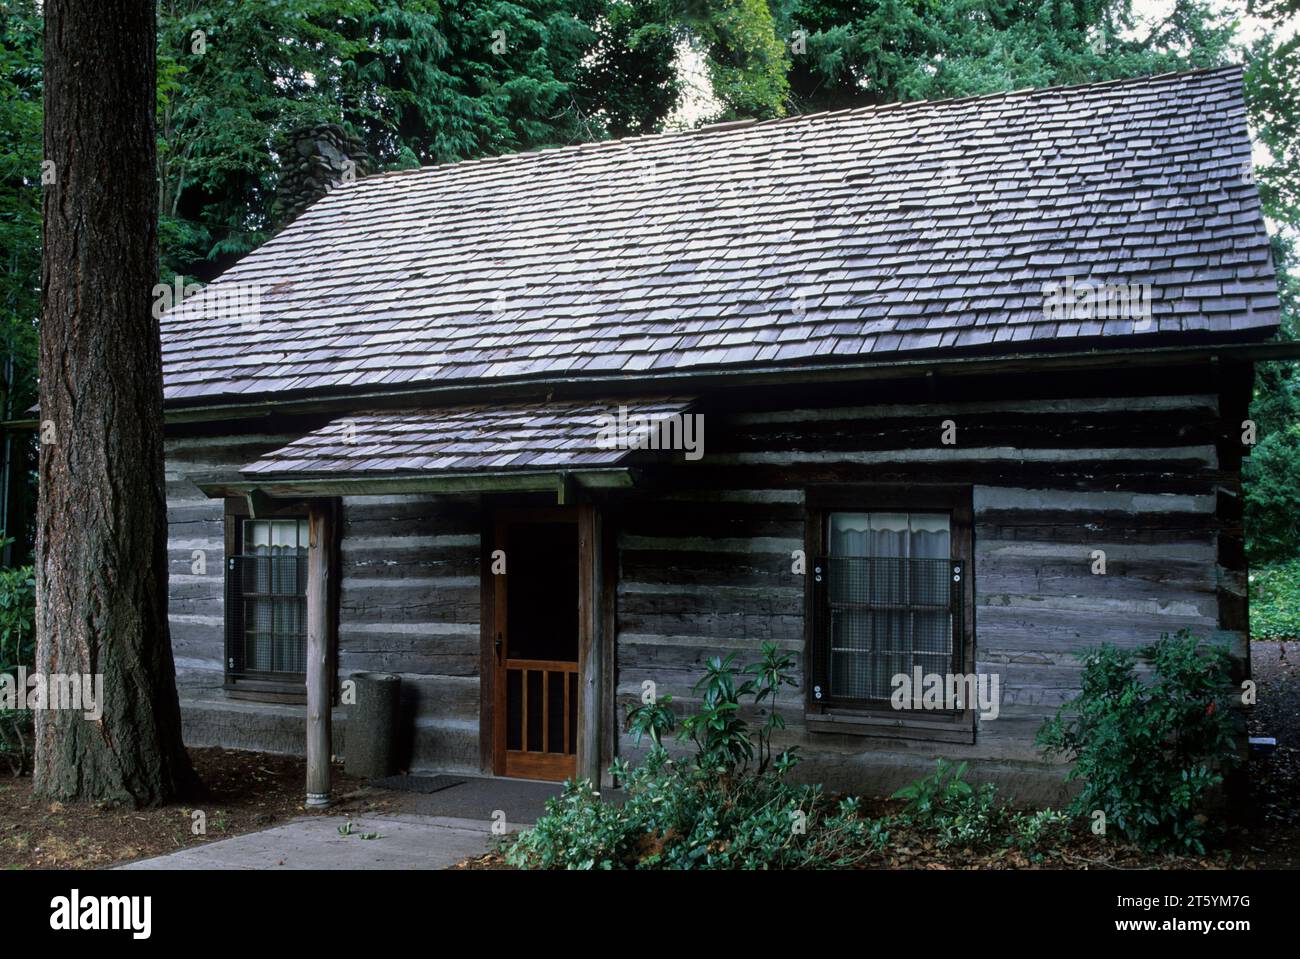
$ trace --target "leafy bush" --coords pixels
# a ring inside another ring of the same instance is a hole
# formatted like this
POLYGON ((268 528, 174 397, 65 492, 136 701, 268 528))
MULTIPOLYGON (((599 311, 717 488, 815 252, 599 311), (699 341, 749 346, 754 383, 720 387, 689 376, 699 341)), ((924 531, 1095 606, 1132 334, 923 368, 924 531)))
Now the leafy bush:
POLYGON ((893 798, 905 800, 907 805, 894 821, 932 834, 936 845, 942 848, 956 846, 965 847, 1014 846, 1026 852, 1037 853, 1041 848, 1065 841, 1068 837, 1069 816, 1061 812, 1047 808, 1033 813, 1015 811, 998 800, 996 787, 987 783, 977 787, 965 781, 966 763, 953 766, 943 759, 938 759, 935 773, 897 791, 893 798))
POLYGON ((1084 817, 1099 809, 1105 812, 1106 820, 1146 849, 1204 852, 1204 840, 1210 830, 1202 809, 1211 789, 1222 781, 1222 771, 1236 761, 1230 702, 1229 656, 1221 646, 1203 646, 1186 630, 1137 652, 1104 645, 1082 656, 1085 664, 1080 695, 1064 706, 1039 731, 1038 740, 1052 754, 1064 755, 1075 763, 1067 778, 1084 780, 1084 788, 1070 809, 1084 817), (1152 676, 1148 682, 1138 674, 1139 658, 1149 664, 1152 676))
POLYGON ((940 759, 935 773, 897 791, 894 798, 907 800, 907 804, 900 818, 905 824, 934 832, 936 844, 942 848, 953 845, 968 846, 981 845, 992 841, 1001 824, 1004 810, 997 804, 995 787, 989 784, 976 788, 963 779, 967 767, 964 762, 955 767, 940 759))
POLYGON ((1250 621, 1252 638, 1270 640, 1300 638, 1300 558, 1289 562, 1266 566, 1253 570, 1250 577, 1250 621))
MULTIPOLYGON (((677 739, 695 744, 697 766, 721 772, 745 772, 758 753, 757 774, 762 775, 772 762, 771 736, 775 730, 784 728, 784 720, 776 706, 781 687, 797 685, 792 675, 793 657, 771 643, 763 643, 762 659, 741 669, 735 666, 736 653, 706 661, 704 674, 692 689, 703 694, 698 712, 684 718, 677 739), (739 714, 742 697, 749 697, 754 706, 768 703, 768 716, 752 738, 749 725, 739 714), (737 685, 742 672, 755 677, 737 685)), ((663 734, 676 729, 676 717, 671 708, 672 696, 664 697, 629 710, 627 724, 639 747, 642 737, 648 734, 655 746, 661 746, 663 734)))
POLYGON ((1023 851, 1031 853, 1031 858, 1038 858, 1040 850, 1045 847, 1063 844, 1069 839, 1070 816, 1066 812, 1049 808, 1029 812, 1015 811, 1011 817, 1011 843, 1023 851))
POLYGON ((0 672, 13 672, 20 664, 32 669, 35 657, 35 633, 34 626, 35 604, 35 584, 32 566, 0 569, 0 672))
POLYGON ((793 685, 790 656, 765 643, 762 660, 740 670, 732 657, 711 659, 695 689, 702 692, 699 709, 677 724, 669 696, 628 710, 628 726, 639 744, 645 736, 652 741, 647 755, 637 767, 618 761, 610 769, 625 790, 622 804, 606 802, 589 782, 567 782, 561 796, 548 801, 546 814, 533 827, 504 845, 507 863, 523 868, 616 869, 758 869, 845 868, 863 864, 882 853, 895 826, 932 832, 937 846, 1013 845, 1038 858, 1040 849, 1065 837, 1065 815, 1049 810, 1034 814, 1015 813, 998 802, 991 784, 976 790, 962 779, 966 765, 952 768, 941 760, 936 773, 897 793, 908 802, 900 816, 874 819, 863 815, 858 798, 832 799, 817 786, 793 784, 788 777, 799 761, 789 750, 772 759, 771 733, 782 726, 774 705, 782 687, 793 685), (742 697, 773 707, 761 727, 754 732, 739 714, 742 697), (693 758, 675 761, 663 744, 664 737, 676 729, 678 739, 695 745, 693 758))
POLYGON ((566 783, 562 796, 548 801, 546 815, 506 847, 506 861, 521 868, 618 869, 754 869, 843 868, 863 861, 883 846, 888 836, 879 822, 860 816, 856 800, 831 801, 816 786, 792 784, 786 777, 792 764, 781 762, 765 775, 719 775, 693 762, 676 763, 662 746, 654 745, 638 767, 616 764, 612 771, 624 781, 625 799, 622 804, 604 802, 588 781, 566 783))
POLYGON ((762 659, 740 670, 733 656, 711 658, 694 690, 702 693, 699 710, 683 719, 676 738, 695 745, 694 759, 679 763, 663 747, 663 737, 678 727, 670 696, 629 710, 628 726, 639 744, 648 735, 653 745, 639 766, 617 761, 610 771, 624 786, 623 804, 605 803, 589 782, 568 782, 561 796, 548 802, 546 815, 505 849, 508 863, 525 868, 613 869, 618 868, 694 869, 835 868, 860 863, 883 845, 887 837, 880 823, 860 816, 857 799, 832 801, 815 786, 793 784, 787 777, 798 761, 790 750, 772 759, 771 733, 784 725, 775 705, 781 688, 796 684, 791 674, 792 656, 764 643, 762 659), (755 732, 739 714, 742 698, 770 707, 765 721, 755 732))
MULTIPOLYGON (((24 666, 32 670, 35 658, 35 587, 32 567, 0 568, 0 674, 10 674, 16 683, 18 666, 24 666)), ((0 754, 17 776, 26 769, 29 758, 29 742, 27 732, 31 729, 32 715, 29 710, 8 711, 0 710, 0 754)))

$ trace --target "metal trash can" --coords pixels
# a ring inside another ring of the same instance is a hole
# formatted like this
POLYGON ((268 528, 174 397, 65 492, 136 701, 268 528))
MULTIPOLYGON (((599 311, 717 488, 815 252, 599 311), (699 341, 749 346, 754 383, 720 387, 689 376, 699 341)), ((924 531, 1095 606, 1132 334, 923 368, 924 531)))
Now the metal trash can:
POLYGON ((344 771, 350 776, 371 779, 381 778, 396 773, 396 729, 398 720, 400 696, 400 676, 389 673, 355 673, 350 677, 355 683, 355 703, 346 706, 347 712, 344 771))

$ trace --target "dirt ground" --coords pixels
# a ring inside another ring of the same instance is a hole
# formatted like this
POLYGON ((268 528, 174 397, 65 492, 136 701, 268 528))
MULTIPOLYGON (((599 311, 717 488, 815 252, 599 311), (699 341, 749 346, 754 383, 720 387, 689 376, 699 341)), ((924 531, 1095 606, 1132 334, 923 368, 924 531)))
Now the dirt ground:
MULTIPOLYGON (((0 776, 0 869, 98 868, 262 829, 310 813, 304 805, 305 759, 219 749, 189 749, 190 756, 209 793, 203 800, 143 810, 50 802, 32 796, 32 778, 0 776), (206 819, 206 835, 193 835, 193 811, 202 810, 206 819)), ((334 793, 339 796, 360 788, 364 783, 344 775, 340 766, 334 768, 334 793)))
POLYGON ((1270 758, 1253 760, 1251 771, 1252 814, 1250 824, 1250 843, 1243 843, 1245 848, 1259 847, 1267 864, 1279 868, 1300 868, 1300 640, 1282 642, 1252 642, 1252 674, 1257 685, 1258 701, 1251 714, 1249 732, 1252 737, 1275 737, 1279 745, 1270 758))

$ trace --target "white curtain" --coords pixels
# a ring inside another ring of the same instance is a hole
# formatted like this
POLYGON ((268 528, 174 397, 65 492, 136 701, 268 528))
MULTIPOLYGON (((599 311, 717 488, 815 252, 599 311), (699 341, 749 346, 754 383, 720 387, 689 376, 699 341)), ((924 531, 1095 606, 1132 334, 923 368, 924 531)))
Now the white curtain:
POLYGON ((948 514, 884 512, 856 513, 831 513, 829 542, 830 562, 831 650, 829 661, 831 696, 849 699, 885 699, 892 691, 891 678, 898 673, 911 673, 914 664, 927 671, 947 672, 946 659, 938 654, 940 637, 951 636, 949 612, 928 607, 947 607, 946 561, 950 556, 950 524, 948 514), (912 560, 941 560, 946 563, 916 563, 912 560))
POLYGON ((244 521, 244 554, 252 557, 253 574, 247 589, 255 594, 245 601, 245 668, 250 671, 300 673, 305 672, 305 584, 299 559, 307 554, 306 520, 273 520, 269 521, 244 521))

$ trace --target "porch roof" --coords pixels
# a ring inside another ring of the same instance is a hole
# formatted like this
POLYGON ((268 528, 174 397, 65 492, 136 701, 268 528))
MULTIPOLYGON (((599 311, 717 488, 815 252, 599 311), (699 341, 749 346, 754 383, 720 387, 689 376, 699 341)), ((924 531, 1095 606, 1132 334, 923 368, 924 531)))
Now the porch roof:
POLYGON ((642 397, 629 399, 463 406, 450 408, 363 412, 340 418, 240 468, 246 483, 375 479, 398 480, 425 477, 517 476, 606 470, 621 465, 637 447, 637 440, 665 421, 686 411, 693 399, 685 397, 642 397))

